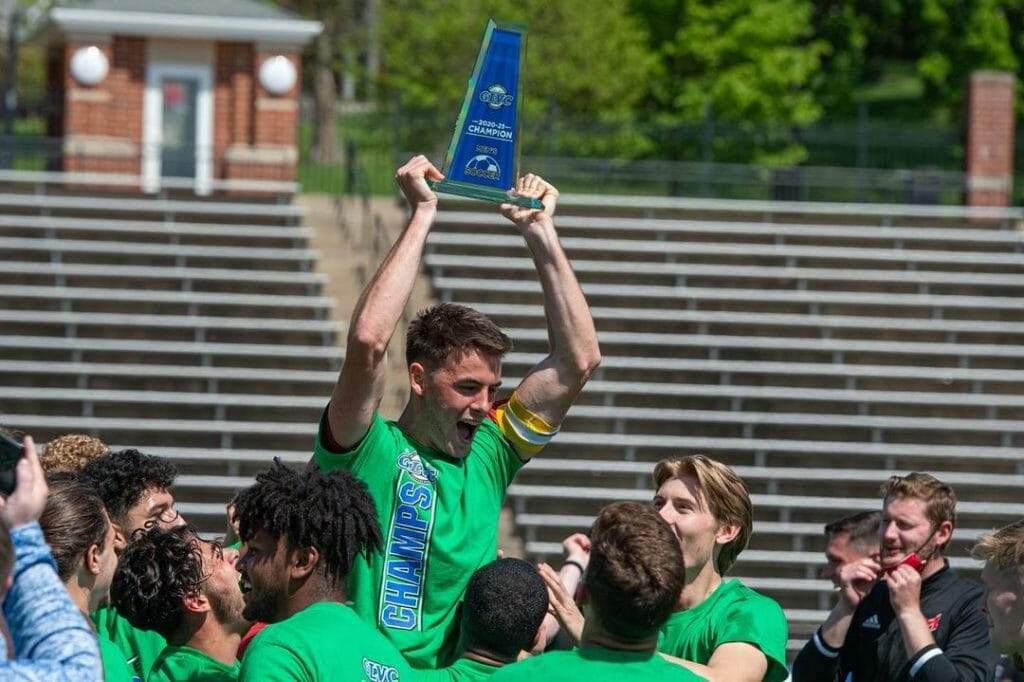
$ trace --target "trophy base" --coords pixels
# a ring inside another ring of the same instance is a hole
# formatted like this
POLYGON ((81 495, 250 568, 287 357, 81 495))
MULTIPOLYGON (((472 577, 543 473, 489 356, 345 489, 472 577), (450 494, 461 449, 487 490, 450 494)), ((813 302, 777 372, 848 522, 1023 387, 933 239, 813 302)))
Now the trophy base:
POLYGON ((429 181, 428 183, 436 192, 491 202, 497 204, 510 203, 524 208, 537 209, 545 208, 540 200, 531 198, 513 196, 496 188, 453 181, 444 180, 439 182, 429 181))

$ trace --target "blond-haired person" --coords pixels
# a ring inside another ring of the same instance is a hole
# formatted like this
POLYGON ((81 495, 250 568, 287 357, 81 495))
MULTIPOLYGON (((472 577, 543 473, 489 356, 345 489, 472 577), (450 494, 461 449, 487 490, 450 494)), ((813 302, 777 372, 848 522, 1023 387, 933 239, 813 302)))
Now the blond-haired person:
POLYGON ((1016 679, 1024 669, 1024 520, 1019 520, 1006 526, 991 534, 981 536, 972 551, 973 557, 986 561, 980 577, 985 591, 984 610, 987 616, 992 647, 998 652, 1010 657, 1015 671, 1007 670, 996 679, 1016 679))
MULTIPOLYGON (((786 658, 787 624, 783 611, 775 601, 748 588, 738 580, 724 578, 748 542, 752 532, 753 514, 749 491, 740 477, 728 466, 701 454, 664 460, 656 465, 653 476, 655 509, 671 529, 681 549, 686 576, 685 585, 678 598, 673 613, 659 631, 658 651, 712 682, 778 682, 787 678, 786 658)), ((554 611, 570 636, 578 641, 581 619, 573 614, 574 608, 553 572, 542 567, 542 574, 552 591, 554 611)))
POLYGON ((879 559, 866 558, 845 565, 839 570, 840 598, 826 620, 794 661, 793 678, 796 682, 837 679, 870 680, 911 680, 921 682, 939 680, 988 682, 994 678, 995 656, 989 644, 988 628, 979 604, 982 594, 981 586, 951 570, 943 552, 951 539, 955 523, 956 497, 951 487, 926 473, 915 472, 904 476, 892 476, 882 487, 883 501, 879 559))

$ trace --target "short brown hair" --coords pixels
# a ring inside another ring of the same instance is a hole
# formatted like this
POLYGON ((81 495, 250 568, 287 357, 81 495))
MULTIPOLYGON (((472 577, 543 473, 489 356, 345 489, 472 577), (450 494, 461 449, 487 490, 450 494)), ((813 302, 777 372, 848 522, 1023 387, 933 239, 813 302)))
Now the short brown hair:
POLYGON ((652 507, 636 502, 615 502, 602 509, 590 530, 591 551, 589 564, 584 579, 598 623, 609 634, 628 641, 642 641, 651 637, 668 621, 686 584, 686 570, 679 544, 669 525, 652 507))
POLYGON ((679 544, 669 526, 652 507, 636 502, 617 502, 604 507, 598 515, 590 531, 592 545, 590 562, 584 578, 586 588, 591 597, 594 616, 606 632, 625 641, 642 641, 654 636, 671 614, 685 585, 685 569, 679 544))
POLYGON ((914 498, 926 502, 926 515, 934 528, 943 522, 948 520, 955 528, 956 520, 956 497, 952 487, 929 474, 920 472, 911 472, 905 476, 893 475, 881 487, 884 502, 894 498, 914 498))
POLYGON ((460 354, 474 349, 484 354, 501 357, 512 349, 512 342, 493 321, 478 311, 457 304, 443 303, 421 311, 409 325, 406 342, 406 361, 408 366, 417 361, 430 368, 439 367, 460 354))
POLYGON ((55 438, 44 445, 39 458, 41 466, 46 474, 62 471, 79 472, 87 462, 108 453, 109 449, 101 440, 84 434, 68 434, 55 438))
POLYGON ((655 466, 653 477, 655 491, 668 480, 688 476, 696 480, 707 503, 710 512, 719 524, 735 525, 740 529, 735 539, 722 546, 715 567, 719 574, 724 575, 734 564, 738 556, 748 544, 753 531, 753 511, 749 491, 743 480, 728 466, 703 454, 699 454, 663 460, 655 466))
POLYGON ((998 569, 1015 569, 1019 572, 1024 573, 1024 519, 1013 522, 1003 527, 993 533, 980 536, 976 544, 971 551, 972 557, 986 562, 998 569))

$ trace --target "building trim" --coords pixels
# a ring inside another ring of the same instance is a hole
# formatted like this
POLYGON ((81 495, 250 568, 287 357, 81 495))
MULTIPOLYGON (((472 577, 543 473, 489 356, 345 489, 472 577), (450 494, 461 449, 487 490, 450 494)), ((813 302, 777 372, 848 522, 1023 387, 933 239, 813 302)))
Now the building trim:
POLYGON ((248 42, 270 42, 280 45, 303 46, 322 31, 323 26, 320 22, 300 19, 260 19, 254 18, 205 16, 169 13, 111 11, 80 8, 59 7, 52 10, 50 16, 52 23, 64 33, 87 33, 176 38, 187 36, 193 39, 234 40, 248 42))

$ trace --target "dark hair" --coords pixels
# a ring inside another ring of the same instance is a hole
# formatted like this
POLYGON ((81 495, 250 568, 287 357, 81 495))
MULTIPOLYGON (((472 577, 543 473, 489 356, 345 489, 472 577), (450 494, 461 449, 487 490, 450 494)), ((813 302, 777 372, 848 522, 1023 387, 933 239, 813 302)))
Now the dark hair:
POLYGON ((57 573, 64 583, 73 575, 89 548, 94 545, 103 545, 110 526, 103 502, 89 483, 78 478, 69 472, 58 472, 47 477, 49 492, 39 523, 57 566, 57 573))
MULTIPOLYGON (((4 523, 0 522, 0 581, 6 580, 6 578, 12 574, 15 562, 15 556, 12 542, 10 537, 9 530, 4 523)), ((19 443, 23 441, 24 436, 22 432, 9 427, 0 426, 0 434, 4 435, 19 443)))
POLYGON ((520 559, 504 558, 493 562, 477 570, 471 578, 466 589, 462 611, 462 625, 467 647, 479 646, 513 661, 521 650, 529 648, 547 612, 548 604, 548 591, 534 566, 520 559))
POLYGON ((273 466, 267 471, 257 475, 255 484, 239 492, 236 498, 236 511, 239 522, 239 537, 245 543, 262 530, 275 540, 285 535, 288 549, 316 547, 325 576, 329 579, 343 584, 357 555, 361 552, 379 551, 383 543, 375 507, 365 484, 348 472, 295 471, 285 465, 276 457, 273 466))
POLYGON ((849 515, 829 523, 824 526, 825 535, 830 539, 841 533, 848 533, 848 543, 866 549, 870 546, 877 546, 879 542, 879 528, 881 523, 882 515, 881 511, 865 511, 849 515))
MULTIPOLYGON (((135 449, 124 449, 90 460, 82 469, 82 477, 91 484, 102 499, 109 515, 115 523, 123 526, 129 509, 139 502, 148 489, 166 490, 172 485, 177 474, 177 470, 174 464, 168 460, 157 456, 147 455, 135 449)), ((128 532, 134 529, 123 529, 128 532)))
POLYGON ((603 508, 591 528, 591 558, 584 579, 595 617, 605 631, 623 641, 638 642, 652 638, 672 613, 685 583, 685 569, 679 543, 668 525, 651 506, 633 502, 617 502, 603 508))
POLYGON ((120 556, 110 590, 111 605, 137 629, 156 631, 169 641, 181 627, 185 613, 184 598, 199 594, 204 580, 203 555, 196 533, 185 525, 170 529, 154 528, 136 530, 120 556))
POLYGON ((486 355, 503 356, 512 349, 512 342, 493 321, 478 311, 456 304, 442 303, 421 311, 408 326, 406 344, 406 359, 407 365, 417 361, 430 368, 439 367, 462 352, 475 349, 486 355))
POLYGON ((15 561, 15 556, 13 546, 7 526, 0 521, 0 582, 5 581, 12 573, 15 561))

